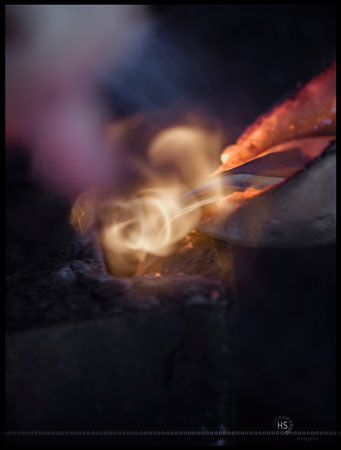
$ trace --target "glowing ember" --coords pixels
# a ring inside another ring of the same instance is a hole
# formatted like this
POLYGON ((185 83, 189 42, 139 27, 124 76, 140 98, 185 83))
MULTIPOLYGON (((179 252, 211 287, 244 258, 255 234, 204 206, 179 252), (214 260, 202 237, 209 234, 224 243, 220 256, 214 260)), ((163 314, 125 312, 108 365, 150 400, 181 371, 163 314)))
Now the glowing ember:
POLYGON ((165 256, 170 253, 174 245, 186 235, 198 221, 200 216, 198 209, 194 209, 188 213, 184 213, 180 200, 181 190, 176 186, 170 186, 164 187, 159 186, 152 188, 147 188, 140 191, 131 200, 113 201, 111 205, 112 213, 112 220, 100 232, 101 243, 106 253, 107 263, 111 268, 118 264, 128 270, 137 263, 144 261, 148 254, 160 256, 165 256))
MULTIPOLYGON (((185 238, 180 253, 194 247, 189 236, 200 221, 207 224, 218 210, 223 211, 227 217, 246 201, 285 179, 277 176, 253 176, 243 172, 226 176, 223 183, 223 177, 212 178, 212 174, 223 172, 264 155, 299 147, 306 162, 319 156, 334 137, 336 108, 335 103, 335 63, 328 70, 314 79, 302 88, 294 99, 287 100, 251 125, 234 145, 227 147, 221 156, 222 165, 216 170, 216 155, 221 144, 220 135, 196 126, 176 126, 159 132, 149 146, 149 182, 124 199, 106 197, 95 201, 86 195, 77 200, 73 208, 71 220, 75 227, 85 233, 97 221, 99 239, 107 266, 112 274, 116 274, 119 266, 121 273, 144 274, 148 264, 155 264, 155 258, 165 257, 173 251, 176 243, 185 238), (233 180, 239 182, 241 186, 233 187, 233 180)), ((160 271, 153 276, 160 276, 160 271)))
POLYGON ((244 132, 235 145, 227 147, 221 156, 222 164, 218 171, 228 170, 244 163, 254 158, 269 149, 282 143, 307 137, 335 135, 336 123, 336 63, 334 62, 331 67, 305 85, 295 97, 284 102, 265 115, 261 117, 244 132))
POLYGON ((257 189, 253 187, 250 187, 241 192, 237 191, 225 197, 217 202, 218 209, 219 207, 223 207, 224 203, 229 202, 234 202, 238 204, 239 205, 246 201, 247 200, 263 192, 268 188, 261 189, 257 189))
MULTIPOLYGON (((200 219, 202 209, 207 203, 211 203, 212 199, 197 198, 194 194, 189 201, 184 202, 183 197, 186 192, 209 179, 216 165, 216 160, 214 156, 218 154, 221 143, 220 137, 215 133, 193 126, 179 126, 160 131, 149 146, 150 167, 148 168, 149 182, 144 186, 136 190, 132 195, 121 200, 117 199, 108 199, 102 202, 102 209, 105 216, 99 231, 99 237, 108 269, 113 273, 118 265, 124 273, 144 273, 146 261, 150 262, 150 256, 163 257, 171 253, 175 244, 191 232, 200 219)), ((221 198, 220 184, 218 181, 210 194, 216 199, 221 198)), ((188 241, 183 250, 191 249, 192 243, 188 241)), ((85 222, 81 210, 78 206, 81 222, 85 222)), ((98 215, 101 221, 101 214, 99 210, 98 215)))
POLYGON ((224 164, 226 164, 228 159, 229 159, 229 154, 227 153, 223 153, 221 156, 221 162, 224 164))

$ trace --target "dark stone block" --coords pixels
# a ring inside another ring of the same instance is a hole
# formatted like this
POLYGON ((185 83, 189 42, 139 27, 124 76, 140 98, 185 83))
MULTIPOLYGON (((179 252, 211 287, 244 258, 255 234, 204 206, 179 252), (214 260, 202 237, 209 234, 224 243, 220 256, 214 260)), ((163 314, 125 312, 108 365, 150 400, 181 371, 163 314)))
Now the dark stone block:
POLYGON ((233 344, 230 331, 232 320, 231 310, 228 306, 196 305, 185 307, 173 306, 168 304, 148 311, 126 311, 117 317, 73 325, 47 328, 21 333, 10 334, 7 338, 7 429, 12 430, 195 430, 207 429, 216 430, 221 426, 231 428, 233 416, 232 362, 233 344))
MULTIPOLYGON (((18 244, 18 253, 7 253, 11 271, 7 271, 6 324, 6 430, 11 431, 142 431, 214 431, 234 429, 234 295, 224 280, 223 271, 213 241, 199 233, 195 236, 193 245, 158 263, 162 276, 153 273, 127 278, 115 278, 108 274, 92 238, 79 238, 67 224, 67 208, 31 188, 20 192, 18 207, 13 200, 6 219, 12 225, 7 245, 18 244), (39 229, 16 225, 16 219, 24 220, 28 213, 25 204, 30 204, 30 217, 39 229), (49 208, 54 209, 54 214, 48 214, 49 208), (40 219, 44 205, 44 220, 40 219), (39 238, 44 245, 38 246, 39 238)), ((14 436, 8 437, 8 443, 97 443, 101 444, 134 443, 214 443, 220 436, 163 436, 157 437, 125 436, 14 436)), ((178 243, 185 248, 188 241, 178 243)))

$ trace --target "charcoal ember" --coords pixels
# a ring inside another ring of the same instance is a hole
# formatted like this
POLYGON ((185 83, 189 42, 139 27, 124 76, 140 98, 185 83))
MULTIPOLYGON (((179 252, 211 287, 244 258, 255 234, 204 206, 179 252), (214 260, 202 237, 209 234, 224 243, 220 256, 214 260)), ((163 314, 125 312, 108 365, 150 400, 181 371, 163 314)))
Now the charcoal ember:
POLYGON ((173 252, 168 256, 164 258, 160 258, 152 257, 140 266, 140 271, 146 274, 155 274, 165 276, 182 276, 190 274, 203 277, 212 281, 216 287, 226 289, 233 297, 235 288, 234 283, 232 251, 230 245, 226 242, 215 239, 208 235, 197 230, 193 230, 184 238, 178 242, 173 252))

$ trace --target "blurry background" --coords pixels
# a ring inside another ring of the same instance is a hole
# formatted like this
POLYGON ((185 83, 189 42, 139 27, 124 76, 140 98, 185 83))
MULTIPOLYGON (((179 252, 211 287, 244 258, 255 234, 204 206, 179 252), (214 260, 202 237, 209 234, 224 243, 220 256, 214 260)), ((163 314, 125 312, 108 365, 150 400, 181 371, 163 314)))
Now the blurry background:
MULTIPOLYGON (((167 111, 167 121, 180 122, 183 115, 191 113, 212 121, 224 130, 224 145, 233 143, 243 130, 258 116, 324 68, 335 58, 336 28, 335 5, 264 6, 165 5, 147 7, 153 24, 146 34, 122 59, 121 64, 112 71, 108 70, 99 77, 98 94, 107 107, 109 121, 118 121, 144 112, 153 117, 153 126, 163 127, 163 111, 167 111)), ((335 429, 335 247, 303 251, 256 251, 248 249, 235 249, 236 268, 241 294, 239 321, 239 373, 238 428, 253 429, 270 429, 272 419, 279 415, 291 416, 295 429, 335 429), (250 262, 247 268, 244 263, 245 257, 250 262)), ((23 267, 53 266, 52 258, 68 258, 66 251, 63 255, 48 248, 53 235, 62 240, 69 231, 67 224, 70 203, 31 181, 29 174, 29 159, 26 154, 6 152, 7 275, 8 289, 21 282, 23 291, 29 289, 25 284, 31 275, 23 274, 23 267)), ((15 327, 14 319, 25 321, 26 306, 14 306, 13 296, 8 309, 8 328, 15 327)), ((132 147, 131 152, 139 153, 141 149, 132 147)))
POLYGON ((129 114, 139 109, 156 108, 172 105, 180 110, 190 102, 213 114, 223 122, 232 141, 259 115, 290 91, 294 91, 299 84, 309 79, 335 58, 335 10, 333 5, 320 6, 316 5, 287 6, 187 5, 150 7, 158 21, 152 34, 120 73, 116 73, 108 83, 108 87, 112 94, 114 112, 129 114))
MULTIPOLYGON (((115 44, 111 52, 113 61, 111 70, 109 61, 104 69, 95 58, 96 54, 91 48, 88 65, 94 73, 91 96, 96 98, 92 108, 96 112, 99 104, 107 106, 105 122, 116 123, 132 117, 147 117, 151 127, 159 129, 173 122, 181 123, 189 115, 201 118, 223 129, 224 145, 232 144, 246 127, 272 106, 323 69, 335 58, 335 8, 331 5, 277 6, 195 5, 146 6, 142 21, 148 24, 142 34, 133 13, 126 14, 126 27, 131 33, 122 33, 121 28, 111 37, 115 44), (128 39, 131 45, 122 45, 128 39)), ((18 46, 24 48, 25 38, 24 27, 10 15, 6 25, 8 53, 16 53, 18 46)), ((88 132, 90 120, 96 123, 98 114, 93 112, 72 127, 83 129, 83 141, 73 129, 76 145, 83 146, 84 162, 92 135, 88 132)), ((34 149, 36 156, 32 166, 47 166, 40 171, 48 171, 42 178, 46 185, 54 187, 53 180, 59 157, 45 163, 44 152, 34 149)), ((143 153, 143 146, 130 145, 123 157, 117 152, 117 164, 111 167, 113 178, 119 178, 122 173, 116 166, 124 165, 124 158, 143 153)), ((45 99, 42 108, 63 92, 64 86, 52 81, 48 91, 41 88, 45 99)), ((25 73, 11 71, 16 74, 16 97, 20 98, 20 92, 30 81, 25 73)), ((83 83, 84 74, 72 61, 75 79, 71 92, 76 92, 83 83)), ((78 157, 78 166, 74 173, 75 184, 78 172, 85 172, 92 164, 94 172, 98 160, 89 158, 88 167, 82 167, 82 158, 78 157)), ((52 54, 47 62, 39 61, 38 71, 50 79, 52 54)), ((87 54, 86 42, 92 38, 87 38, 73 44, 80 54, 87 54)), ((79 114, 66 109, 64 124, 65 134, 69 133, 70 123, 67 114, 79 114)), ((62 155, 61 149, 68 145, 68 140, 60 139, 58 152, 62 155)), ((71 178, 66 162, 62 167, 66 177, 71 178)), ((26 122, 31 121, 32 107, 26 115, 26 122)), ((41 120, 46 114, 38 112, 38 125, 41 120)), ((56 66, 63 66, 62 54, 56 54, 62 63, 56 66)), ((83 107, 86 111, 89 100, 85 99, 83 107)), ((50 136, 51 143, 50 154, 55 145, 50 136)), ((98 149, 103 145, 97 136, 98 149)), ((40 142, 36 140, 34 147, 40 148, 40 142)), ((118 26, 113 19, 113 28, 118 26)), ((59 191, 63 192, 62 186, 58 186, 59 191)), ((25 104, 19 104, 25 111, 25 104)))

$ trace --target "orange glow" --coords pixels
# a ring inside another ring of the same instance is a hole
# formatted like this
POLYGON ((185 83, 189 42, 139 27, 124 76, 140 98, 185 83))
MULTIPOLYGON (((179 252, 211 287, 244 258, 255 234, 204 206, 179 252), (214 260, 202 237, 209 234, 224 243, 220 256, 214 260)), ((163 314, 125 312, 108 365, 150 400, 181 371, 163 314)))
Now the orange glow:
POLYGON ((242 203, 251 198, 263 192, 269 188, 257 189, 253 187, 250 187, 241 192, 237 191, 227 196, 226 195, 225 202, 226 200, 235 202, 242 203))
POLYGON ((224 209, 226 212, 227 208, 231 213, 249 199, 258 195, 268 189, 268 187, 261 189, 257 189, 253 187, 249 187, 243 191, 236 191, 222 198, 216 203, 215 207, 219 209, 224 209))
POLYGON ((237 141, 235 145, 227 147, 221 156, 222 164, 218 170, 219 173, 245 163, 275 146, 285 142, 309 137, 328 136, 335 135, 336 125, 336 63, 334 62, 328 69, 303 86, 296 96, 285 101, 261 117, 248 128, 237 141))
POLYGON ((227 153, 223 153, 221 156, 221 160, 223 164, 226 164, 229 157, 229 154, 227 153))
MULTIPOLYGON (((108 199, 103 202, 106 217, 99 232, 99 237, 107 265, 114 272, 114 266, 118 266, 124 271, 131 273, 138 264, 140 274, 152 255, 159 257, 164 257, 172 252, 176 243, 192 232, 200 219, 203 207, 212 199, 200 199, 194 196, 188 201, 182 201, 183 195, 193 188, 209 180, 212 173, 216 166, 216 160, 214 156, 218 154, 221 143, 220 136, 213 132, 194 126, 180 125, 160 131, 150 143, 149 152, 148 182, 129 196, 123 199, 108 199)), ((221 198, 220 183, 217 183, 212 194, 216 198, 221 198)), ((78 222, 84 222, 83 213, 77 201, 78 222)), ((190 249, 194 245, 187 239, 183 251, 190 249)))
POLYGON ((189 249, 193 248, 193 243, 189 241, 189 242, 186 243, 180 250, 180 252, 183 252, 189 249))
MULTIPOLYGON (((213 174, 225 171, 258 157, 296 147, 300 148, 305 159, 311 160, 318 156, 335 136, 335 63, 331 68, 304 86, 294 98, 286 101, 259 119, 245 131, 235 144, 226 148, 221 156, 222 165, 216 170, 216 157, 221 144, 221 136, 197 126, 180 125, 159 131, 149 145, 148 181, 124 199, 106 197, 95 202, 86 195, 75 202, 71 219, 76 228, 85 233, 96 221, 99 239, 109 271, 115 274, 115 266, 128 273, 144 274, 146 267, 156 262, 155 258, 164 257, 171 253, 179 241, 184 238, 184 244, 179 251, 184 252, 194 247, 189 233, 194 233, 199 222, 203 224, 210 223, 215 214, 223 211, 225 219, 245 202, 272 187, 274 183, 278 183, 284 179, 279 177, 264 189, 249 187, 242 192, 229 190, 229 195, 223 190, 222 177, 211 178, 213 174), (202 197, 200 189, 204 190, 208 183, 211 187, 206 197, 202 197)), ((162 276, 157 271, 154 276, 162 276)), ((224 183, 229 183, 227 176, 224 183)))

